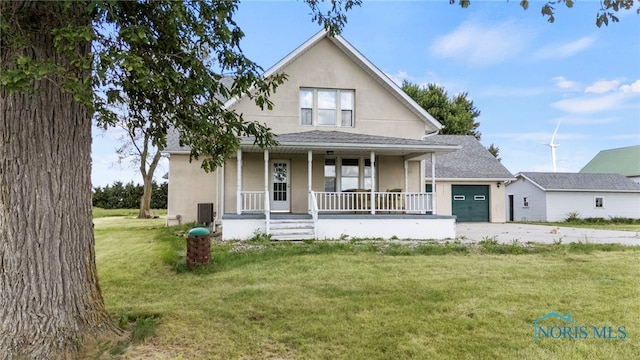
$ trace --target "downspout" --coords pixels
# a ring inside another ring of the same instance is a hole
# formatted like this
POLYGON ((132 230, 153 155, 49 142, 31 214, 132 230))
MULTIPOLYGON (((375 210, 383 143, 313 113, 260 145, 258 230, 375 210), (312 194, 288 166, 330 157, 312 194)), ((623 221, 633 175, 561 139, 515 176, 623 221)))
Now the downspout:
POLYGON ((220 197, 220 205, 219 203, 220 209, 220 215, 218 216, 222 217, 224 215, 225 207, 225 173, 226 175, 225 168, 225 163, 223 163, 221 169, 222 171, 220 184, 219 191, 223 192, 222 193, 220 197))

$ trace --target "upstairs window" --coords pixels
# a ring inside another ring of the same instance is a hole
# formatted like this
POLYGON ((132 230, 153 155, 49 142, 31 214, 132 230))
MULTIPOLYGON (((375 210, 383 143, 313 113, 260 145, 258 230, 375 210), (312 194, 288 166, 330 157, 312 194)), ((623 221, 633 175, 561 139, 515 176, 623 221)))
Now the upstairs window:
POLYGON ((354 90, 316 89, 304 88, 300 90, 300 124, 310 126, 354 127, 354 90))

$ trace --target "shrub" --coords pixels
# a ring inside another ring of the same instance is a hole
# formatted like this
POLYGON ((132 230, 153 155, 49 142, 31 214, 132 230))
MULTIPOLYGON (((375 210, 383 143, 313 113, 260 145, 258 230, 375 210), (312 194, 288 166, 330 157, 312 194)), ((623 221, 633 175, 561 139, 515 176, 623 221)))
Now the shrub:
POLYGON ((580 222, 580 214, 577 212, 568 212, 570 213, 566 214, 565 222, 572 223, 580 222))

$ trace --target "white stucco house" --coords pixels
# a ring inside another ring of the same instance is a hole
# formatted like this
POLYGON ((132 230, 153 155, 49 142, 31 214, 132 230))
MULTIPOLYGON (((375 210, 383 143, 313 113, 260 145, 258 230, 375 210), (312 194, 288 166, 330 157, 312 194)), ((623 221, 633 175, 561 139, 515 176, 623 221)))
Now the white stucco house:
MULTIPOLYGON (((260 110, 249 98, 231 99, 225 106, 242 114, 246 120, 263 123, 272 129, 280 145, 267 149, 256 148, 251 138, 243 138, 236 155, 212 173, 205 173, 197 160, 190 161, 189 148, 179 147, 179 134, 170 133, 165 151, 169 156, 168 214, 170 218, 180 215, 183 221, 212 221, 221 226, 223 239, 248 239, 257 232, 270 234, 275 239, 397 238, 428 239, 455 238, 455 217, 448 209, 452 198, 444 192, 441 198, 425 186, 425 174, 438 174, 440 155, 460 150, 464 146, 453 139, 437 135, 442 125, 408 96, 400 88, 341 36, 332 37, 322 30, 265 72, 265 76, 283 72, 289 77, 270 98, 274 104, 273 110, 260 110), (199 219, 202 214, 216 214, 210 219, 199 219)), ((504 207, 504 187, 499 185, 512 175, 506 172, 486 183, 492 197, 504 207)), ((439 190, 437 176, 429 176, 429 184, 439 190)))
POLYGON ((506 190, 507 198, 508 220, 513 221, 563 221, 572 213, 578 213, 580 218, 598 217, 603 218, 619 217, 640 219, 640 184, 620 174, 569 173, 521 172, 516 175, 516 180, 507 184, 506 190))

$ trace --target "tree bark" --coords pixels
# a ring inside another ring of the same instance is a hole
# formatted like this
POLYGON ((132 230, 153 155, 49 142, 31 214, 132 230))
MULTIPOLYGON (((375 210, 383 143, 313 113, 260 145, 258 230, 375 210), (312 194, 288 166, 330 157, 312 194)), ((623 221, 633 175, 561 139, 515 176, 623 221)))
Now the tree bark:
MULTIPOLYGON (((91 201, 91 115, 86 106, 75 101, 73 94, 60 88, 61 80, 57 77, 35 81, 33 93, 10 93, 3 87, 0 92, 0 359, 26 358, 43 359, 66 357, 74 353, 84 337, 112 332, 116 329, 106 312, 96 273, 91 201)), ((70 61, 55 51, 51 30, 62 25, 91 25, 91 18, 83 12, 83 3, 73 4, 77 11, 63 12, 59 4, 48 2, 13 1, 2 4, 2 10, 28 14, 29 24, 25 24, 33 37, 27 47, 17 50, 3 46, 2 65, 10 64, 16 55, 25 55, 33 59, 52 61, 67 66, 70 61)), ((90 45, 84 45, 75 50, 82 56, 89 56, 90 45)), ((91 75, 86 69, 75 74, 82 80, 91 75)))
POLYGON ((140 155, 140 167, 139 169, 143 178, 143 194, 140 201, 139 218, 146 218, 148 213, 151 209, 151 202, 153 178, 155 171, 161 158, 161 152, 159 148, 154 155, 147 170, 146 156, 149 147, 150 139, 148 135, 145 135, 144 142, 145 140, 144 150, 140 155))

